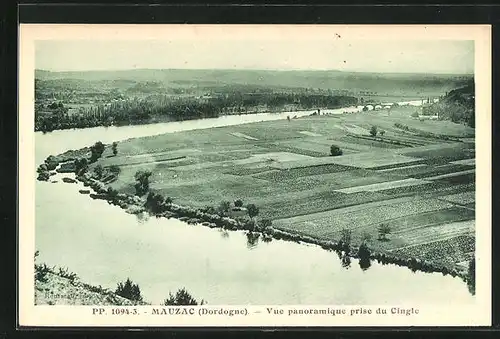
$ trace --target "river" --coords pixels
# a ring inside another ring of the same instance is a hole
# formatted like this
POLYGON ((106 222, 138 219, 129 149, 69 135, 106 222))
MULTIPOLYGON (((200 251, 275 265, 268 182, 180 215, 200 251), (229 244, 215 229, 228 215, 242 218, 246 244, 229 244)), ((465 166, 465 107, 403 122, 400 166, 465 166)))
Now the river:
MULTIPOLYGON (((36 249, 40 251, 39 261, 67 268, 77 274, 83 281, 115 290, 117 283, 129 277, 140 286, 142 294, 147 301, 159 304, 171 293, 184 286, 196 299, 206 299, 210 305, 221 304, 391 304, 414 303, 419 304, 474 303, 475 299, 468 291, 466 284, 459 279, 437 273, 413 273, 409 269, 392 265, 379 265, 375 261, 367 271, 361 269, 353 258, 349 267, 342 266, 338 255, 315 246, 274 240, 269 243, 261 242, 249 246, 246 235, 240 231, 224 232, 206 227, 189 225, 181 221, 154 218, 142 219, 104 201, 92 199, 77 192, 83 185, 36 181, 36 249)), ((90 145, 98 140, 108 143, 135 137, 187 130, 282 118, 292 114, 305 115, 311 112, 230 116, 212 119, 149 125, 57 131, 45 134, 35 133, 36 165, 49 155, 90 145)))

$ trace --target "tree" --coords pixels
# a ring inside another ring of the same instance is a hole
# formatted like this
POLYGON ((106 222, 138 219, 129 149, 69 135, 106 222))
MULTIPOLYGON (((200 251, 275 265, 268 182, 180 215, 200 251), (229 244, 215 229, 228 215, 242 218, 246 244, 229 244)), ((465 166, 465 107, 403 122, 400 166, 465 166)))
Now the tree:
POLYGON ((371 266, 371 262, 370 258, 371 254, 370 250, 366 244, 362 243, 359 248, 358 251, 359 265, 362 270, 366 270, 371 266))
POLYGON ((339 147, 335 145, 331 145, 330 150, 331 156, 338 156, 343 154, 343 152, 340 147, 339 147))
POLYGON ((92 146, 91 147, 91 162, 93 162, 97 161, 97 159, 101 157, 104 151, 105 147, 103 143, 99 141, 92 146))
POLYGON ((135 177, 136 182, 135 187, 136 191, 136 195, 141 196, 145 194, 149 189, 149 178, 152 174, 151 171, 147 170, 140 170, 136 172, 134 177, 135 177))
POLYGON ((378 227, 379 240, 384 241, 388 240, 387 237, 387 235, 391 233, 392 229, 391 228, 388 224, 383 223, 382 225, 381 223, 378 227))
POLYGON ((124 284, 120 282, 117 286, 117 288, 115 292, 116 294, 132 301, 142 301, 143 299, 138 284, 134 284, 128 277, 124 284))
MULTIPOLYGON (((179 305, 198 305, 197 301, 191 294, 187 292, 185 288, 183 288, 178 290, 175 294, 175 295, 170 292, 169 293, 169 298, 164 300, 164 305, 166 306, 179 305)), ((200 304, 203 305, 206 303, 203 299, 200 304)))
POLYGON ((342 229, 341 232, 341 240, 340 240, 345 246, 349 246, 351 242, 352 236, 352 231, 348 229, 342 229))
POLYGON ((234 201, 234 206, 237 207, 243 207, 243 201, 240 199, 238 199, 234 201))
POLYGON ((113 187, 108 187, 107 192, 108 196, 111 201, 116 201, 118 196, 118 191, 112 188, 113 187))
POLYGON ((215 214, 217 213, 216 209, 212 206, 206 205, 208 206, 203 207, 201 210, 202 212, 210 214, 215 214))
POLYGON ((259 213, 259 208, 254 204, 248 204, 247 206, 247 210, 249 217, 253 220, 259 213))
POLYGON ((272 221, 269 219, 262 219, 260 222, 260 226, 262 229, 263 230, 270 229, 268 228, 272 227, 272 221))
POLYGON ((153 214, 157 214, 160 213, 164 211, 164 206, 165 200, 163 196, 161 194, 157 194, 153 192, 149 192, 146 200, 145 207, 149 208, 153 214))
POLYGON ((378 131, 376 126, 372 126, 370 130, 370 134, 373 138, 374 137, 376 136, 378 131))
POLYGON ((85 173, 87 171, 88 167, 88 163, 86 158, 80 158, 75 160, 75 171, 76 175, 81 175, 85 173))
POLYGON ((102 178, 103 172, 103 167, 99 164, 97 165, 96 165, 94 169, 94 173, 95 173, 98 179, 102 178))
POLYGON ((112 151, 114 156, 116 156, 118 152, 117 147, 117 142, 113 142, 112 147, 112 151))
POLYGON ((223 201, 219 204, 218 209, 218 213, 222 215, 227 215, 228 211, 229 213, 230 207, 231 205, 229 201, 223 201))

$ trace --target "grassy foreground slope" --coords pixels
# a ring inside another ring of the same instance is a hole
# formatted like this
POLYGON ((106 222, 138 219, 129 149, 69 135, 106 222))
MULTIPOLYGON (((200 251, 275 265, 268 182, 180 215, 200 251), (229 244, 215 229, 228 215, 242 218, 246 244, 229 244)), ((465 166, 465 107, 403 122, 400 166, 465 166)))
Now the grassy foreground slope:
POLYGON ((120 192, 134 194, 134 174, 141 169, 152 170, 150 189, 172 198, 175 203, 201 208, 207 206, 217 207, 221 201, 234 201, 239 198, 246 204, 253 203, 261 209, 258 218, 270 218, 275 228, 291 231, 321 239, 338 240, 345 229, 351 230, 354 245, 368 240, 370 248, 396 253, 402 257, 413 257, 454 266, 463 266, 474 254, 475 204, 475 162, 474 129, 448 121, 420 121, 409 117, 417 108, 409 106, 338 116, 314 116, 297 119, 272 121, 184 132, 127 140, 118 144, 118 153, 115 157, 108 148, 97 163, 104 167, 116 165, 122 169, 119 178, 110 185, 120 192), (378 227, 383 224, 390 225, 391 231, 387 241, 378 240, 378 227), (331 144, 337 145, 344 150, 343 156, 329 156, 331 144), (372 137, 369 131, 372 125, 386 133, 372 137), (410 131, 399 128, 394 125, 411 127, 410 131))

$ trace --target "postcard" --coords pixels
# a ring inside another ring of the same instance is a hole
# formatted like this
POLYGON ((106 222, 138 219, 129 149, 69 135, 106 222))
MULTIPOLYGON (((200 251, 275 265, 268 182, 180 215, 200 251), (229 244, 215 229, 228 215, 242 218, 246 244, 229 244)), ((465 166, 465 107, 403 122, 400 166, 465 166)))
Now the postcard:
POLYGON ((24 326, 198 327, 203 326, 475 326, 491 324, 491 27, 485 25, 135 25, 20 24, 19 63, 19 325, 24 326))

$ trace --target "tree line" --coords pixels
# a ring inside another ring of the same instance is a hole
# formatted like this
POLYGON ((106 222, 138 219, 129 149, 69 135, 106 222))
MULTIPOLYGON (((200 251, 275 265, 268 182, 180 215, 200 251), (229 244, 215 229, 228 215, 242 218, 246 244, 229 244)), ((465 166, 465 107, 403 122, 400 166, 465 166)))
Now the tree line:
POLYGON ((131 125, 149 123, 154 117, 166 117, 171 120, 177 121, 217 117, 221 115, 233 113, 246 113, 257 106, 265 106, 270 110, 278 109, 288 105, 293 105, 298 109, 309 109, 318 107, 327 108, 338 108, 356 104, 358 99, 350 96, 338 96, 322 94, 309 94, 301 93, 297 94, 277 93, 231 93, 207 98, 190 97, 186 98, 174 98, 164 95, 152 95, 142 99, 135 98, 130 100, 115 101, 106 105, 102 104, 90 107, 80 107, 76 113, 69 114, 68 109, 60 102, 42 109, 38 107, 35 111, 35 131, 41 131, 45 132, 62 129, 81 128, 116 125, 131 125))

